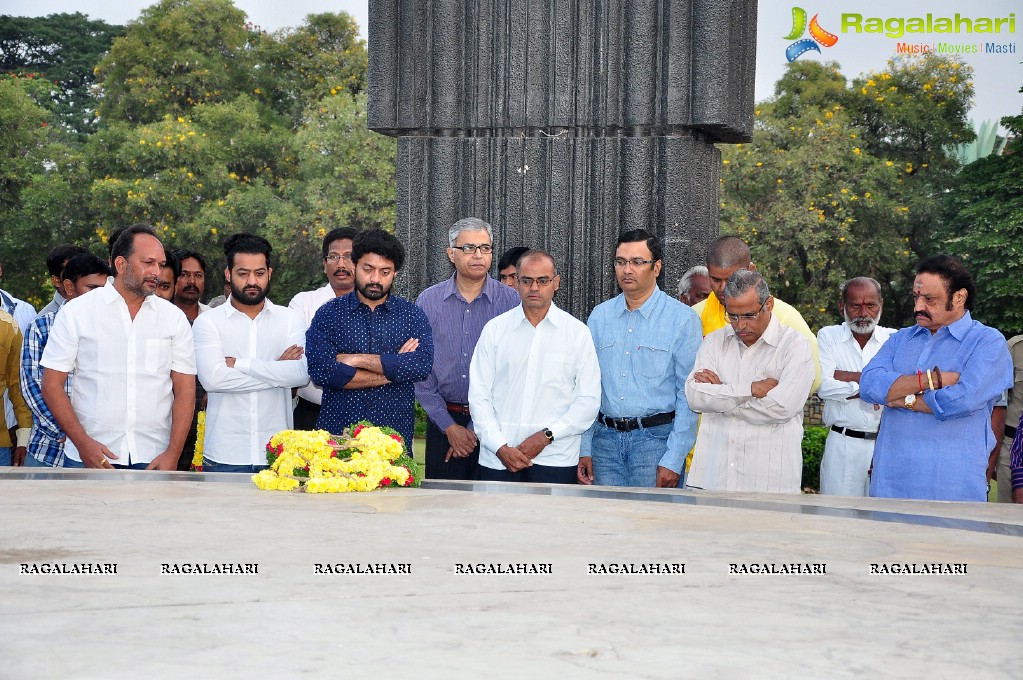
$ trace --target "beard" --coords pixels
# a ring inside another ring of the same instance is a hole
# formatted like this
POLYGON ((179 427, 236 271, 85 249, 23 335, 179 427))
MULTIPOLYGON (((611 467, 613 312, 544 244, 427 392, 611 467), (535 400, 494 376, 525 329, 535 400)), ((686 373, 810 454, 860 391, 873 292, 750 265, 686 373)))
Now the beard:
POLYGON ((877 320, 868 316, 862 317, 850 317, 847 312, 843 312, 844 319, 849 325, 853 332, 862 335, 872 334, 877 325, 877 320))
POLYGON ((265 288, 253 285, 239 289, 232 281, 230 284, 231 297, 237 300, 242 304, 247 305, 256 305, 262 303, 268 294, 269 282, 265 288))
POLYGON ((122 274, 124 290, 141 297, 147 297, 155 293, 159 285, 159 277, 145 277, 137 276, 130 262, 122 274), (146 288, 145 283, 149 282, 153 284, 152 290, 146 288))
POLYGON ((362 296, 368 300, 373 301, 377 301, 383 299, 389 295, 390 291, 389 287, 385 289, 381 284, 368 283, 366 284, 356 280, 355 287, 362 296))

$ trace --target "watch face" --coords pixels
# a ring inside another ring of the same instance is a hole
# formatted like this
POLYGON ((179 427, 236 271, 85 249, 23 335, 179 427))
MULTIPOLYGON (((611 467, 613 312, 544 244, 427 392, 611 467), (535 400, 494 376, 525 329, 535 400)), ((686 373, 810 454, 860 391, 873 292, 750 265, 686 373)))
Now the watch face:
POLYGON ((910 394, 905 397, 905 404, 907 407, 911 407, 915 404, 916 400, 916 394, 910 394))

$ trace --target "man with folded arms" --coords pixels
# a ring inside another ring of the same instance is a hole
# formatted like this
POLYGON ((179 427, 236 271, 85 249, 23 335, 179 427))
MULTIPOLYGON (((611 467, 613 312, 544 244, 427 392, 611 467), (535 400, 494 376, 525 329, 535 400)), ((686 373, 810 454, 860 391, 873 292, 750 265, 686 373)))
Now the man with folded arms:
POLYGON ((231 236, 224 245, 227 264, 224 274, 232 289, 228 302, 197 317, 193 329, 198 376, 208 395, 203 472, 255 472, 266 467, 265 443, 276 433, 292 427, 291 388, 306 384, 308 376, 304 355, 305 325, 299 312, 273 304, 267 297, 272 277, 270 242, 261 237, 244 233, 231 236))
POLYGON ((860 383, 862 399, 870 403, 887 406, 874 449, 870 496, 880 497, 985 502, 988 492, 986 475, 989 456, 996 442, 991 423, 994 401, 1013 384, 1013 364, 1002 333, 972 319, 969 310, 977 293, 971 274, 959 260, 946 254, 926 258, 918 264, 913 291, 916 324, 893 334, 864 369, 860 383))
POLYGON ((697 355, 694 371, 686 382, 686 394, 691 407, 702 415, 692 464, 685 487, 717 491, 801 493, 803 408, 814 377, 815 362, 809 342, 799 332, 781 324, 773 314, 774 302, 767 284, 758 272, 741 269, 732 274, 720 294, 729 326, 707 335, 697 355))
POLYGON ((830 428, 820 469, 820 493, 829 495, 866 496, 869 484, 869 471, 882 408, 861 400, 859 383, 862 370, 895 331, 877 325, 883 309, 880 285, 873 278, 860 277, 844 282, 841 287, 840 311, 845 320, 842 324, 823 328, 817 333, 822 379, 818 394, 825 403, 823 422, 830 428))

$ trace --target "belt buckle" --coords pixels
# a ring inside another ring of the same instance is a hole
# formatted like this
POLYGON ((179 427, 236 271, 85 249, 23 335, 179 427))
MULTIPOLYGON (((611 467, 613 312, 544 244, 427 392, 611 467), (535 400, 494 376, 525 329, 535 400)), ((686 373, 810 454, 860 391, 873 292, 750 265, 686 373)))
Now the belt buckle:
POLYGON ((624 417, 617 417, 612 419, 614 423, 614 429, 621 431, 625 430, 628 426, 628 421, 631 419, 624 417))

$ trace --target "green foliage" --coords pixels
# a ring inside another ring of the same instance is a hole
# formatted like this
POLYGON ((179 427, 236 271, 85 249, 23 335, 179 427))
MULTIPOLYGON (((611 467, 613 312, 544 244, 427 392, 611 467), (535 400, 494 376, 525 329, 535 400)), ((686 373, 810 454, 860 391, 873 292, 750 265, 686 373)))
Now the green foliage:
POLYGON ((95 130, 94 101, 90 89, 95 81, 94 68, 99 59, 109 48, 114 38, 124 33, 124 27, 110 25, 100 20, 90 20, 85 14, 52 14, 46 17, 22 17, 0 16, 0 71, 20 76, 35 75, 48 86, 35 101, 54 113, 58 121, 70 131, 76 133, 87 133, 95 130))
POLYGON ((803 466, 802 473, 802 487, 819 493, 820 483, 820 466, 829 430, 825 427, 809 426, 804 428, 802 443, 803 466))
MULTIPOLYGON (((48 295, 43 259, 48 248, 65 241, 78 242, 104 254, 109 233, 118 226, 140 221, 153 224, 169 248, 186 247, 203 252, 211 266, 207 278, 207 297, 222 292, 223 243, 230 234, 245 230, 266 236, 274 246, 273 300, 286 303, 295 293, 323 285, 319 243, 326 231, 344 223, 357 227, 394 227, 396 143, 366 129, 366 50, 353 20, 346 14, 311 14, 303 25, 269 34, 246 22, 245 15, 228 0, 163 0, 146 9, 111 43, 112 32, 101 27, 104 49, 83 48, 83 54, 63 55, 80 72, 95 73, 100 114, 87 137, 72 136, 51 112, 54 84, 37 76, 0 76, 0 122, 6 132, 0 139, 0 252, 8 262, 4 285, 18 295, 38 302, 48 295)), ((38 63, 56 39, 38 40, 20 19, 0 22, 0 28, 17 23, 25 63, 38 63)), ((81 31, 93 26, 84 15, 67 15, 81 31)))
POLYGON ((882 283, 886 302, 883 323, 900 327, 911 320, 910 286, 916 261, 932 248, 932 229, 941 204, 933 196, 951 186, 958 163, 949 151, 956 142, 973 136, 964 116, 972 96, 969 68, 956 61, 930 56, 918 59, 892 59, 885 71, 857 78, 847 87, 835 64, 794 63, 777 85, 775 98, 758 105, 752 144, 723 147, 721 231, 738 235, 750 244, 757 267, 766 274, 773 293, 798 308, 812 328, 836 323, 839 283, 854 276, 871 276, 882 283))
POLYGON ((940 233, 941 245, 950 253, 962 258, 975 277, 979 292, 972 313, 978 320, 998 328, 1010 336, 1023 332, 1023 116, 1003 117, 1002 122, 1014 135, 1002 155, 989 155, 965 167, 945 197, 944 206, 947 212, 947 221, 940 233))

